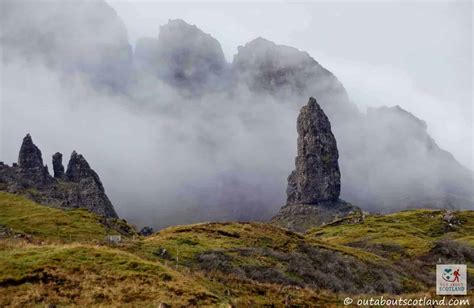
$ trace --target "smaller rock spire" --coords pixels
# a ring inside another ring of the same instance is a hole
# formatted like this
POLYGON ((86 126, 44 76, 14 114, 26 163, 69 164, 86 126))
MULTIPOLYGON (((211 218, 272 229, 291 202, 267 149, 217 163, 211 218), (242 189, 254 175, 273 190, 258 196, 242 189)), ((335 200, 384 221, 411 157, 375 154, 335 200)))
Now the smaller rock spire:
POLYGON ((64 167, 62 163, 62 156, 63 156, 59 151, 52 156, 53 169, 54 173, 54 178, 61 179, 63 179, 65 176, 65 171, 64 167))
POLYGON ((100 215, 108 217, 117 217, 117 215, 112 204, 105 193, 105 190, 101 181, 97 174, 89 165, 85 158, 80 154, 75 151, 73 151, 67 167, 66 176, 67 181, 78 183, 81 192, 79 198, 86 202, 87 204, 86 208, 100 215))
POLYGON ((24 138, 21 146, 18 159, 18 163, 19 171, 23 178, 24 184, 28 186, 36 187, 48 184, 52 182, 53 180, 49 174, 47 166, 43 165, 42 154, 39 148, 34 144, 30 134, 27 134, 24 138))
POLYGON ((90 178, 94 180, 100 189, 100 190, 104 191, 103 186, 97 174, 90 166, 86 160, 83 155, 79 154, 75 151, 73 151, 70 158, 66 172, 66 176, 67 180, 74 182, 79 182, 83 179, 88 179, 90 178))
POLYGON ((18 161, 18 166, 23 169, 43 168, 42 154, 38 147, 34 144, 30 135, 31 134, 27 134, 23 139, 19 154, 18 161))
POLYGON ((77 153, 76 151, 73 151, 70 158, 67 169, 66 174, 68 180, 75 182, 79 182, 81 179, 89 177, 91 169, 88 163, 82 155, 77 153))

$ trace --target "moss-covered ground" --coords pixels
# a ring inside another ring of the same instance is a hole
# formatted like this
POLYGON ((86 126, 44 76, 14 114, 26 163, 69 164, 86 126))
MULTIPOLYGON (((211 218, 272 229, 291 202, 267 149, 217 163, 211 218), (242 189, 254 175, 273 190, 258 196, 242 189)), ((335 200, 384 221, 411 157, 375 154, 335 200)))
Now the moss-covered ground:
POLYGON ((145 238, 135 234, 123 235, 121 244, 112 244, 104 241, 105 235, 118 233, 95 215, 83 210, 62 210, 42 206, 20 196, 0 192, 0 306, 37 306, 53 304, 60 306, 157 306, 162 303, 177 306, 282 306, 287 305, 332 307, 341 306, 345 296, 362 297, 369 294, 415 297, 421 294, 434 297, 434 266, 438 260, 467 263, 471 274, 474 260, 474 211, 455 212, 454 224, 446 223, 445 211, 415 210, 386 215, 370 215, 360 224, 329 225, 313 229, 305 234, 298 234, 264 223, 205 223, 167 228, 145 238))

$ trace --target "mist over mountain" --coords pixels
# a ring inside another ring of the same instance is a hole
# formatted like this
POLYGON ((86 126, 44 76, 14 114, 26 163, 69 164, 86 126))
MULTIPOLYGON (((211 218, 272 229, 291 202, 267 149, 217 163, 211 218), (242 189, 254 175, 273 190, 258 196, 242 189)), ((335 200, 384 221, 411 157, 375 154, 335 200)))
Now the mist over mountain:
POLYGON ((207 220, 256 220, 270 218, 285 202, 286 176, 293 170, 296 145, 296 116, 311 95, 316 98, 331 122, 339 151, 342 188, 341 197, 366 210, 385 212, 416 207, 473 209, 472 172, 459 164, 453 156, 439 147, 427 132, 425 123, 399 107, 383 107, 360 113, 339 80, 306 52, 258 38, 240 47, 232 63, 227 63, 219 43, 215 38, 182 20, 171 20, 161 27, 155 38, 140 38, 133 54, 123 23, 112 8, 101 0, 38 3, 25 1, 3 1, 1 5, 2 89, 1 160, 13 161, 19 147, 18 140, 27 132, 31 132, 49 155, 57 151, 68 152, 77 147, 85 154, 98 172, 119 215, 139 225, 163 226, 207 220))
POLYGON ((138 68, 148 72, 164 81, 179 90, 182 94, 197 95, 219 89, 224 81, 228 78, 229 65, 226 63, 222 49, 218 41, 210 35, 203 32, 195 26, 191 26, 182 20, 181 19, 171 20, 167 24, 160 27, 158 39, 148 38, 144 38, 138 41, 135 53, 135 58, 138 68))
POLYGON ((5 0, 0 4, 2 9, 0 15, 2 25, 1 30, 1 42, 3 49, 3 61, 7 63, 19 59, 25 60, 31 63, 40 63, 69 75, 78 74, 83 74, 90 78, 93 85, 110 87, 116 91, 123 90, 127 83, 132 63, 132 53, 124 23, 110 6, 103 1, 64 1, 60 3, 56 1, 17 1, 5 0))

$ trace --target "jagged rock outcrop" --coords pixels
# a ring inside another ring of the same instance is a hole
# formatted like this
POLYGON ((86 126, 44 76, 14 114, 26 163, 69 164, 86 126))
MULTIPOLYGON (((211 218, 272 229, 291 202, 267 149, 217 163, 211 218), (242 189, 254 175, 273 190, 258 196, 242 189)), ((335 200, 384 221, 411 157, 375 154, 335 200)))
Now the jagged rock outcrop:
POLYGON ((16 171, 21 178, 22 178, 22 182, 26 185, 39 186, 43 186, 48 184, 52 182, 52 178, 49 174, 47 166, 43 165, 42 154, 40 150, 36 146, 33 142, 31 137, 28 133, 24 138, 21 146, 18 158, 18 162, 16 171))
POLYGON ((5 164, 0 164, 0 189, 10 192, 24 195, 38 203, 54 207, 67 208, 84 208, 102 216, 115 218, 117 215, 112 204, 105 193, 105 190, 96 172, 91 169, 84 157, 74 151, 71 156, 66 174, 62 162, 62 153, 57 153, 53 155, 53 160, 54 178, 49 175, 47 167, 43 165, 42 154, 38 147, 34 144, 29 133, 24 139, 21 147, 18 162, 11 167, 5 164))
POLYGON ((353 220, 357 221, 361 219, 362 212, 356 207, 344 201, 339 199, 341 187, 340 172, 338 162, 338 152, 336 140, 331 130, 331 125, 328 118, 315 99, 311 97, 307 105, 302 108, 297 120, 298 141, 297 145, 298 149, 295 161, 296 169, 288 176, 287 199, 287 205, 272 219, 272 223, 292 230, 301 232, 313 227, 332 222, 338 219, 353 216, 353 220))
POLYGON ((64 171, 64 167, 62 163, 62 154, 58 152, 53 155, 52 160, 54 176, 54 178, 61 179, 63 179, 65 175, 64 171))
POLYGON ((99 187, 102 187, 102 184, 98 176, 95 171, 91 169, 88 163, 82 155, 76 153, 76 151, 73 151, 70 158, 66 172, 66 176, 69 181, 76 182, 80 182, 81 180, 91 178, 96 182, 99 187))

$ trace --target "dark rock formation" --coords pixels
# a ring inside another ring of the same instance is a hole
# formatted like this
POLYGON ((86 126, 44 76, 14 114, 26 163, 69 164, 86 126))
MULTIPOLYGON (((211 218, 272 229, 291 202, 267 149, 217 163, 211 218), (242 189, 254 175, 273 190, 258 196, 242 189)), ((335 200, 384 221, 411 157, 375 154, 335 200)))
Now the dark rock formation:
POLYGON ((82 207, 89 209, 91 211, 107 217, 118 217, 111 203, 106 194, 102 183, 99 177, 95 171, 91 169, 88 163, 83 156, 74 151, 71 155, 66 173, 66 178, 69 183, 77 183, 78 189, 69 190, 67 201, 69 205, 73 207, 80 203, 82 207))
POLYGON ((18 160, 18 166, 23 169, 42 169, 43 167, 42 153, 38 148, 33 142, 29 133, 24 138, 20 150, 18 160))
POLYGON ((314 98, 311 97, 307 105, 302 108, 297 120, 298 142, 298 149, 295 163, 297 168, 288 176, 287 199, 287 205, 272 219, 272 223, 292 230, 301 232, 313 227, 332 222, 339 219, 353 216, 353 221, 360 221, 363 213, 356 207, 339 199, 341 185, 338 161, 338 152, 336 140, 332 132, 329 120, 314 98))
POLYGON ((287 204, 315 204, 326 201, 334 201, 338 200, 341 186, 338 159, 338 153, 336 140, 331 131, 331 126, 327 117, 314 98, 311 97, 307 105, 302 108, 298 117, 297 123, 298 139, 298 152, 295 162, 296 168, 291 174, 288 179, 287 198, 287 204))
POLYGON ((88 163, 85 159, 81 154, 77 154, 76 151, 73 151, 70 158, 67 169, 66 174, 67 180, 74 182, 79 182, 84 179, 92 178, 96 182, 98 186, 102 188, 102 184, 98 176, 95 171, 91 169, 88 163))
POLYGON ((62 163, 62 154, 58 152, 53 155, 52 159, 54 175, 54 178, 61 179, 63 179, 65 175, 64 171, 64 167, 62 163))
POLYGON ((49 175, 47 167, 43 166, 43 162, 41 152, 34 144, 29 134, 24 138, 20 152, 18 162, 11 167, 4 164, 0 164, 0 189, 13 193, 21 194, 41 204, 62 208, 84 208, 105 217, 118 217, 110 201, 105 193, 104 188, 97 174, 92 170, 87 162, 82 155, 73 152, 71 156, 66 174, 62 165, 62 156, 59 152, 53 155, 53 167, 55 176, 54 178, 49 175))
POLYGON ((20 150, 18 160, 18 167, 16 171, 21 175, 22 181, 24 185, 34 187, 38 186, 42 186, 52 182, 52 178, 49 174, 47 166, 43 165, 42 154, 40 150, 34 144, 30 135, 28 133, 24 138, 20 150))

